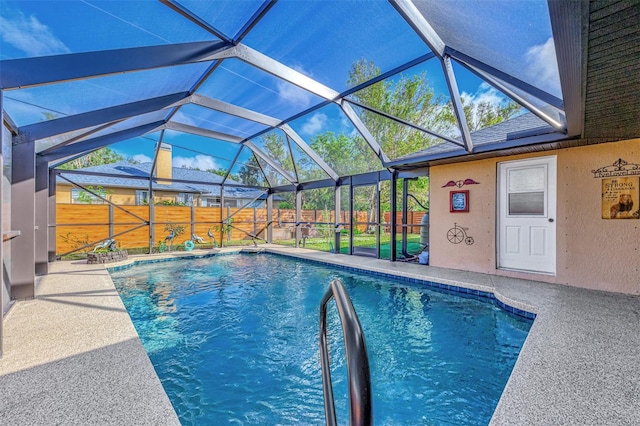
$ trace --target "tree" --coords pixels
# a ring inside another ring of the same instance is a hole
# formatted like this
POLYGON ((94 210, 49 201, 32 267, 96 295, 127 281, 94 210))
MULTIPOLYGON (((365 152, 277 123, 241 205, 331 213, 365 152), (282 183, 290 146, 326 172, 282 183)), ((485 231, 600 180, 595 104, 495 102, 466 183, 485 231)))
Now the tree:
POLYGON ((78 158, 72 160, 60 166, 59 168, 69 170, 79 169, 88 167, 114 163, 125 160, 124 157, 108 147, 104 147, 78 158))
MULTIPOLYGON (((292 157, 286 140, 283 135, 273 132, 271 132, 261 136, 261 139, 264 151, 279 165, 286 171, 295 176, 295 170, 292 157)), ((269 184, 273 186, 277 185, 285 179, 281 174, 271 167, 263 167, 262 170, 269 184)), ((260 168, 255 172, 260 173, 260 168)))
POLYGON ((246 185, 259 186, 261 179, 261 169, 255 156, 256 155, 252 155, 249 160, 242 166, 238 172, 237 176, 237 180, 242 183, 246 185))
MULTIPOLYGON (((332 132, 328 131, 324 133, 317 135, 311 140, 310 147, 339 175, 343 176, 366 172, 380 169, 380 162, 366 142, 361 136, 357 135, 348 136, 344 134, 335 134, 332 132)), ((327 177, 320 169, 314 169, 311 173, 316 175, 321 178, 327 177)))
MULTIPOLYGON (((447 104, 444 97, 435 95, 434 90, 426 72, 411 76, 400 75, 396 80, 385 80, 369 86, 352 95, 358 102, 416 125, 442 134, 451 134, 455 121, 441 113, 447 104)), ((362 109, 360 116, 361 120, 386 154, 393 159, 425 149, 442 141, 433 136, 396 121, 387 118, 382 115, 362 109)), ((363 60, 353 63, 347 85, 354 87, 380 75, 380 70, 374 63, 363 60)), ((367 200, 355 199, 355 205, 367 205, 369 222, 375 218, 377 189, 374 185, 357 192, 360 199, 366 196, 367 200)), ((380 194, 383 211, 389 211, 389 190, 386 186, 380 194)), ((428 191, 428 184, 416 189, 425 192, 415 196, 426 199, 428 191)))
MULTIPOLYGON (((353 97, 361 103, 437 133, 449 136, 457 134, 457 122, 451 104, 442 96, 436 96, 427 74, 425 72, 408 77, 401 74, 396 81, 386 80, 372 85, 353 94, 353 97)), ((363 110, 360 117, 367 128, 388 156, 393 159, 420 151, 443 141, 425 133, 372 112, 363 110)), ((521 111, 521 107, 513 101, 506 99, 501 105, 488 102, 474 102, 470 99, 462 98, 463 106, 468 126, 471 132, 496 124, 513 117, 521 111)), ((380 75, 380 70, 371 62, 360 60, 352 65, 348 81, 349 86, 353 87, 380 75)), ((410 192, 419 199, 427 201, 429 188, 428 178, 410 184, 410 192)), ((370 204, 374 207, 375 197, 375 187, 370 190, 370 204)), ((389 200, 387 189, 381 195, 381 200, 389 200)), ((383 210, 388 210, 389 202, 382 202, 383 210)))
MULTIPOLYGON (((363 104, 424 128, 441 133, 449 134, 454 123, 448 117, 441 114, 445 101, 444 97, 435 95, 434 90, 426 72, 410 76, 402 74, 395 80, 385 80, 369 86, 353 94, 353 98, 363 104)), ((424 149, 440 141, 430 135, 373 112, 363 110, 360 115, 361 120, 372 135, 378 142, 386 154, 393 159, 424 149)), ((374 64, 363 59, 353 64, 347 82, 350 87, 354 87, 380 75, 380 70, 374 64)))
POLYGON ((513 101, 507 101, 501 104, 493 104, 490 102, 477 102, 469 101, 465 98, 462 98, 463 106, 469 129, 472 132, 479 130, 486 127, 489 127, 511 118, 521 111, 521 106, 513 101))
MULTIPOLYGON (((473 101, 473 99, 468 97, 462 97, 461 100, 468 128, 472 132, 498 124, 515 116, 522 111, 522 107, 512 100, 506 99, 501 104, 496 104, 486 101, 473 101)), ((442 116, 444 120, 455 123, 456 121, 451 104, 449 103, 448 107, 442 111, 442 116)))
MULTIPOLYGON (((362 104, 436 133, 452 137, 458 134, 457 123, 450 101, 444 96, 437 96, 426 72, 408 76, 403 74, 371 85, 352 94, 350 98, 362 104)), ((311 138, 309 145, 338 175, 345 176, 382 169, 380 161, 367 142, 359 133, 345 134, 328 131, 311 138)), ((427 133, 363 108, 355 106, 360 119, 388 157, 394 159, 426 149, 444 141, 427 133)), ((262 149, 286 170, 297 174, 296 179, 303 182, 323 179, 327 176, 309 157, 301 156, 294 165, 288 143, 279 133, 271 132, 262 137, 262 149)), ((469 127, 472 131, 498 123, 517 114, 520 108, 515 102, 507 101, 500 105, 463 99, 463 104, 469 127)), ((380 69, 372 62, 362 59, 352 64, 347 83, 349 87, 355 87, 380 75, 380 69)), ((279 182, 280 176, 270 168, 262 168, 254 156, 239 172, 240 180, 248 185, 255 180, 254 174, 264 172, 268 181, 272 184, 279 182)), ((330 188, 325 191, 304 191, 303 196, 303 207, 311 209, 325 209, 333 204, 333 192, 330 188)), ((356 190, 354 206, 369 210, 369 222, 375 215, 376 185, 356 190)), ((410 184, 410 192, 425 204, 428 199, 429 186, 428 177, 410 184)), ((383 210, 389 211, 389 189, 387 184, 382 190, 381 197, 383 210)))

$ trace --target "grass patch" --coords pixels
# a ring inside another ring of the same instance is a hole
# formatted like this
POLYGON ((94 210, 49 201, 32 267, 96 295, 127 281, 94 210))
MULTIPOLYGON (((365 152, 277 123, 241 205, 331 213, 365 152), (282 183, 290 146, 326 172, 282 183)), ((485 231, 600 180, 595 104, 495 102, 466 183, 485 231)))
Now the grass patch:
MULTIPOLYGON (((334 249, 332 241, 322 237, 310 238, 306 239, 306 248, 321 251, 329 252, 334 249)), ((354 236, 354 247, 369 248, 375 249, 376 245, 376 239, 375 235, 367 234, 358 234, 354 236)), ((407 239, 407 251, 411 254, 419 254, 422 250, 420 243, 420 236, 417 234, 408 234, 407 239)), ((385 259, 390 257, 390 234, 385 234, 380 236, 381 252, 381 258, 385 259)), ((348 245, 348 237, 343 235, 341 241, 340 253, 346 254, 349 250, 348 245)), ((273 241, 276 244, 287 246, 295 246, 295 239, 273 241)), ((397 254, 402 251, 402 242, 397 240, 396 245, 397 254)))

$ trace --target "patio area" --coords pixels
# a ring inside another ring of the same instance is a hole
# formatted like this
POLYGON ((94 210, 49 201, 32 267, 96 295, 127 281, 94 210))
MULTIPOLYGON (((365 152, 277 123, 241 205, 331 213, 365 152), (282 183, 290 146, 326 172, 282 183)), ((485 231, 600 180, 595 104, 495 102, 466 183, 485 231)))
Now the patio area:
MULTIPOLYGON (((179 422, 107 272, 103 265, 88 265, 82 261, 52 263, 50 275, 39 278, 36 299, 16 302, 5 319, 5 355, 0 362, 0 411, 11 424, 102 424, 173 425, 179 422)), ((425 266, 270 245, 264 245, 266 251, 370 271, 397 275, 493 293, 505 305, 537 313, 536 318, 492 420, 494 425, 555 424, 578 425, 590 424, 631 425, 640 423, 640 366, 636 361, 640 338, 640 297, 574 288, 558 285, 425 266)), ((134 256, 129 261, 147 259, 151 256, 134 256)), ((194 251, 187 255, 209 254, 209 251, 194 251)), ((151 255, 155 259, 176 254, 151 255)))

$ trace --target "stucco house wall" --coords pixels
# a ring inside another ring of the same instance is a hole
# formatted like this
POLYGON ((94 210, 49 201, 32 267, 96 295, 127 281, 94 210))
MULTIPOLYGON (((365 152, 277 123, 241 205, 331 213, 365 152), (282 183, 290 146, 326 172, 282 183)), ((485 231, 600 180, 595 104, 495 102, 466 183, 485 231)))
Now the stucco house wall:
POLYGON ((496 158, 431 167, 430 232, 430 264, 434 266, 529 279, 599 290, 618 292, 636 295, 640 294, 640 219, 611 220, 602 218, 602 179, 594 177, 592 170, 611 164, 621 158, 629 163, 640 164, 640 138, 619 142, 577 147, 533 154, 496 158), (557 155, 556 269, 556 276, 540 274, 509 271, 497 269, 497 244, 496 240, 497 214, 497 166, 499 162, 539 157, 557 155), (449 213, 449 191, 458 188, 442 187, 449 181, 463 180, 470 178, 480 183, 461 188, 469 191, 470 212, 466 213, 449 213), (465 228, 474 241, 473 245, 449 243, 446 233, 455 223, 465 228))

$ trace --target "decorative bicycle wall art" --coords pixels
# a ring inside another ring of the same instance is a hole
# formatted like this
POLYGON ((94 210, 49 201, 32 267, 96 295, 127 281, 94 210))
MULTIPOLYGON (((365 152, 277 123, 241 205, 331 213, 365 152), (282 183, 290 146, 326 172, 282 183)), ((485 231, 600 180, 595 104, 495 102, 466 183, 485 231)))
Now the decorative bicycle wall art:
POLYGON ((447 238, 450 243, 455 244, 459 244, 464 241, 468 245, 474 244, 474 238, 467 234, 468 228, 464 228, 454 223, 454 227, 447 231, 447 238))

